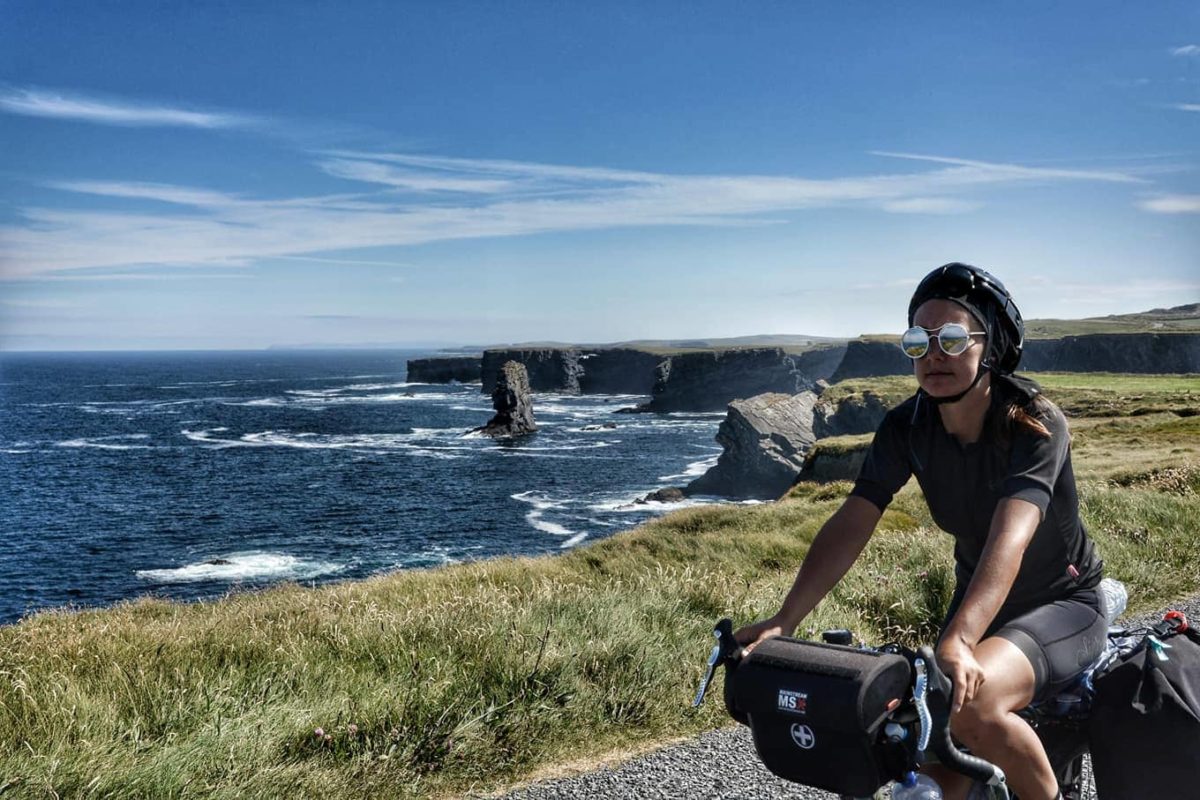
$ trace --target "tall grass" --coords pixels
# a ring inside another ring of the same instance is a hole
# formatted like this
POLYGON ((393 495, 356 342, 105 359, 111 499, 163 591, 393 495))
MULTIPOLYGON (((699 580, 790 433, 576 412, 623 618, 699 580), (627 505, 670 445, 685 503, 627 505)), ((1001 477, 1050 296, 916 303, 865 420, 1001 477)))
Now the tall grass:
MULTIPOLYGON (((781 502, 754 506, 709 506, 684 510, 557 558, 495 560, 316 588, 289 586, 202 603, 182 604, 146 599, 104 610, 42 613, 0 630, 0 795, 27 797, 274 797, 283 796, 418 797, 490 791, 550 765, 659 742, 726 723, 717 702, 694 713, 688 708, 717 617, 746 622, 774 611, 818 528, 843 498, 850 484, 800 485, 781 502)), ((1197 419, 1164 415, 1078 429, 1083 516, 1111 572, 1130 585, 1133 611, 1160 606, 1200 590, 1196 529, 1200 514, 1197 419)), ((849 627, 866 641, 928 642, 945 610, 953 583, 950 538, 936 531, 918 491, 911 485, 898 495, 860 561, 799 632, 808 636, 828 627, 849 627)))

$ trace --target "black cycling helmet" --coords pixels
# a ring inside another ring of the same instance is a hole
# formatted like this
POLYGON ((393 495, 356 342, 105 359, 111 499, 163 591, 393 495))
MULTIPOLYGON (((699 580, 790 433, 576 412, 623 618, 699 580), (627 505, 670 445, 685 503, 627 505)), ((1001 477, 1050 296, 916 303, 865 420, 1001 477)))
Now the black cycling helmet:
POLYGON ((999 280, 986 271, 971 265, 955 262, 936 268, 921 281, 913 295, 908 308, 908 325, 912 325, 916 310, 925 302, 932 299, 946 299, 961 305, 977 317, 988 333, 987 353, 982 365, 1001 374, 1011 374, 1019 364, 1023 350, 1024 336, 1023 319, 1010 294, 999 280))

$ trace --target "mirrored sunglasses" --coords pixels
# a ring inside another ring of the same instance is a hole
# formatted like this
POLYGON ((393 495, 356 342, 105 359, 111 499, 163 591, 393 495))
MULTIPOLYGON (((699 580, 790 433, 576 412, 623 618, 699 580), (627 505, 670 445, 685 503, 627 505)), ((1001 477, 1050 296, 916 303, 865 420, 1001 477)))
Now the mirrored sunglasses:
POLYGON ((924 357, 929 349, 931 339, 936 337, 942 351, 949 356, 959 356, 971 346, 971 335, 987 335, 982 331, 970 331, 959 323, 948 323, 938 328, 931 329, 915 326, 907 330, 901 337, 900 346, 907 357, 915 360, 924 357))

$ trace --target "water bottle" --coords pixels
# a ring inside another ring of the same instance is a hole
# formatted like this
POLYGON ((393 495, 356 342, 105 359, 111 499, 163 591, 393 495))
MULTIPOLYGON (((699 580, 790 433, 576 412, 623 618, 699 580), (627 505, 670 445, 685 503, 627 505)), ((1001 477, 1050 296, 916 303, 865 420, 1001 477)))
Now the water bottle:
POLYGON ((909 772, 900 783, 895 786, 892 791, 892 800, 942 800, 943 794, 938 784, 933 779, 926 775, 909 772))
POLYGON ((1126 607, 1128 596, 1125 587, 1122 583, 1106 576, 1100 583, 1098 587, 1103 599, 1105 610, 1105 616, 1110 625, 1114 623, 1117 617, 1123 613, 1126 607))

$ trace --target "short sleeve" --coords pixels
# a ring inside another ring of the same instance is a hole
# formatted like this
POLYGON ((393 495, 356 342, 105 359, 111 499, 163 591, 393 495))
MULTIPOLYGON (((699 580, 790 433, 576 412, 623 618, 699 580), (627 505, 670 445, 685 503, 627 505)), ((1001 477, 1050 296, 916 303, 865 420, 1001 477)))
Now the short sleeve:
POLYGON ((1048 412, 1040 416, 1040 420, 1052 435, 1048 438, 1018 426, 1011 449, 1007 475, 1000 492, 1001 497, 1021 499, 1036 505, 1044 517, 1053 495, 1054 488, 1069 456, 1070 438, 1065 418, 1059 409, 1052 407, 1048 412))
POLYGON ((851 494, 867 500, 883 511, 887 508, 894 496, 908 480, 912 471, 908 455, 907 426, 905 405, 887 413, 875 434, 851 494))

